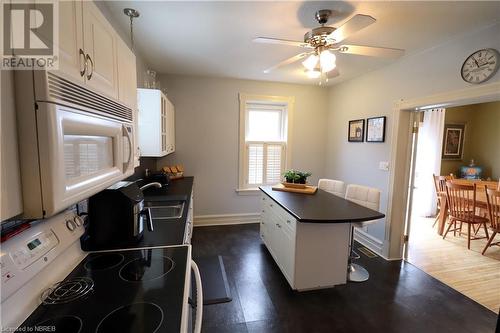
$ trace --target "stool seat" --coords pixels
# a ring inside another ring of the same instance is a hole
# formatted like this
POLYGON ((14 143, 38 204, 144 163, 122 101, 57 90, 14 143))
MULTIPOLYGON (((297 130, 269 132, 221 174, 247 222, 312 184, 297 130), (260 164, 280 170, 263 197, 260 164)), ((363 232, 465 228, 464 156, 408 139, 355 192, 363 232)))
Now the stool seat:
MULTIPOLYGON (((380 190, 360 185, 349 184, 346 189, 345 199, 349 200, 365 207, 376 210, 379 210, 380 202, 380 190)), ((353 249, 354 235, 354 228, 356 227, 361 228, 377 222, 379 220, 372 220, 374 221, 352 222, 351 225, 350 250, 350 255, 348 259, 348 281, 355 282, 363 282, 369 279, 369 272, 362 266, 352 262, 360 257, 353 249)))

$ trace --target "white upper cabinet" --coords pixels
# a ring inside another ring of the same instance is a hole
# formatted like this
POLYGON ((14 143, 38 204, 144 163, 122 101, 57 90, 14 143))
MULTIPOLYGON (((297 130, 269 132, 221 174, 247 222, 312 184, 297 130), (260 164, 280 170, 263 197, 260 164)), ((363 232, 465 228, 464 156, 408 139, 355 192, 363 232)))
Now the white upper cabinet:
POLYGON ((56 73, 87 85, 102 94, 120 101, 135 110, 136 106, 136 60, 134 54, 116 32, 93 1, 59 1, 59 41, 57 46, 59 51, 59 68, 56 73))
POLYGON ((86 78, 89 85, 111 97, 118 98, 117 52, 116 47, 118 36, 104 16, 92 1, 83 1, 83 20, 84 48, 86 55, 87 67, 86 78))
POLYGON ((136 58, 133 52, 129 48, 124 41, 118 38, 117 41, 117 57, 118 79, 118 98, 130 107, 135 110, 137 109, 137 83, 136 62, 136 58))
POLYGON ((175 151, 175 110, 173 105, 161 91, 157 89, 138 89, 137 92, 139 115, 139 127, 138 131, 139 137, 139 147, 141 152, 141 156, 148 157, 159 157, 167 155, 175 151))
POLYGON ((85 54, 83 50, 82 12, 82 3, 79 1, 60 1, 59 6, 59 71, 69 76, 78 81, 84 82, 85 62, 85 54))

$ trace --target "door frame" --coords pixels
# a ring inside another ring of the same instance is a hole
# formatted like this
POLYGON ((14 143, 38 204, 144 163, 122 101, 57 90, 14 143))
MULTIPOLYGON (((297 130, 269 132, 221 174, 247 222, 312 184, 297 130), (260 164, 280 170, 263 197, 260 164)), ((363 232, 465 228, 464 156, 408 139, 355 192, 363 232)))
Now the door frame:
POLYGON ((405 100, 402 99, 394 104, 392 116, 393 122, 391 134, 391 164, 389 179, 388 206, 386 217, 385 239, 383 252, 387 259, 403 259, 405 240, 405 222, 407 203, 409 193, 408 186, 411 177, 410 168, 412 156, 411 152, 413 135, 412 130, 413 124, 411 111, 443 107, 452 107, 473 104, 500 101, 500 81, 476 86, 471 86, 464 89, 444 92, 438 94, 405 100))

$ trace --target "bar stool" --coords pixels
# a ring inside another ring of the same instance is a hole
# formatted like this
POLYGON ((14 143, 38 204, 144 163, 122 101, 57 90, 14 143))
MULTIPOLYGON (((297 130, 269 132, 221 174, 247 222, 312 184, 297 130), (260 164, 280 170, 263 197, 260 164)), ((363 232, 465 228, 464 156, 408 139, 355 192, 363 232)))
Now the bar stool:
POLYGON ((343 181, 328 179, 320 179, 318 183, 318 188, 343 198, 345 194, 345 184, 343 181))
MULTIPOLYGON (((350 184, 347 186, 345 199, 349 200, 358 204, 374 210, 379 210, 380 202, 380 196, 381 192, 377 189, 359 185, 350 184)), ((361 228, 378 221, 375 219, 374 221, 358 222, 351 223, 350 248, 350 253, 348 261, 348 281, 355 282, 363 282, 369 279, 369 272, 362 266, 352 261, 361 257, 356 253, 353 248, 354 236, 354 228, 356 227, 361 228)))

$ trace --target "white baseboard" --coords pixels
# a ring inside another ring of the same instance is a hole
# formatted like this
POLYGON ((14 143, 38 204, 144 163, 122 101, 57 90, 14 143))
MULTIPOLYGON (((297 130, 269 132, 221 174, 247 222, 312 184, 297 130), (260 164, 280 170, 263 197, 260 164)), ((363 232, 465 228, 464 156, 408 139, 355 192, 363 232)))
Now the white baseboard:
POLYGON ((354 228, 354 239, 358 242, 365 246, 369 249, 374 252, 381 257, 387 260, 383 255, 383 242, 367 233, 359 228, 354 228))
POLYGON ((228 214, 214 215, 210 215, 194 216, 194 227, 209 226, 226 225, 247 224, 256 223, 260 223, 260 213, 249 213, 245 214, 228 214))

